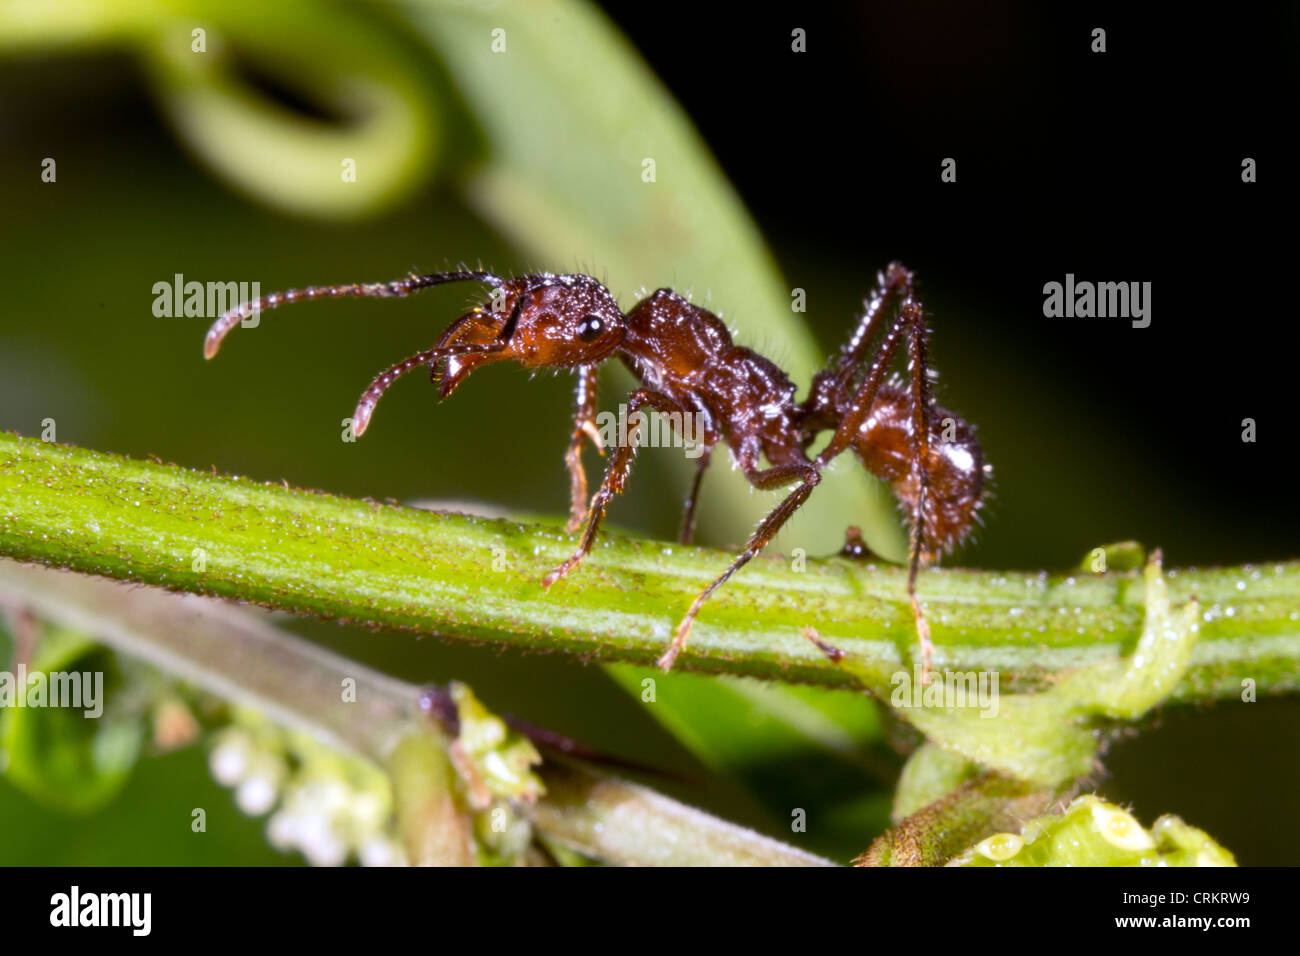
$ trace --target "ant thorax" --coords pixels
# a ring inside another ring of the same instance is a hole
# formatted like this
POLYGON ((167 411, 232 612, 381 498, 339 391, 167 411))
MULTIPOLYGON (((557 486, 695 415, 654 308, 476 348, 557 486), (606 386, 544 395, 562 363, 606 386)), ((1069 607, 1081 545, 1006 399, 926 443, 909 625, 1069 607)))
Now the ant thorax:
POLYGON ((778 366, 748 348, 734 344, 724 323, 714 314, 667 289, 660 289, 633 307, 627 314, 628 330, 620 351, 628 365, 645 386, 670 396, 685 408, 702 413, 739 458, 752 445, 775 462, 789 460, 788 449, 797 447, 799 431, 793 405, 795 386, 778 366))

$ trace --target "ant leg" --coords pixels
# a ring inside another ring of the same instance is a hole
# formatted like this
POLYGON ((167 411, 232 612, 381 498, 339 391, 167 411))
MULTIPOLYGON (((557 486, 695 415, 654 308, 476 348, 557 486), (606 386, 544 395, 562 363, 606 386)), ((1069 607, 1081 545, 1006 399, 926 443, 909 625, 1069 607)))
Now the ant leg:
MULTIPOLYGON (((801 406, 805 420, 813 433, 838 426, 853 395, 865 382, 855 383, 863 367, 869 349, 876 337, 882 321, 893 309, 900 296, 906 299, 912 297, 912 273, 897 262, 893 262, 882 272, 878 272, 876 287, 866 302, 856 329, 837 355, 831 357, 824 368, 815 375, 808 394, 801 406)), ((889 345, 887 340, 881 349, 889 345)))
POLYGON ((736 557, 728 568, 704 589, 695 599, 677 628, 670 646, 658 660, 657 665, 665 671, 670 670, 689 636, 694 621, 703 605, 715 591, 754 557, 759 554, 807 498, 821 480, 820 469, 813 463, 806 462, 775 466, 763 471, 756 471, 746 468, 746 476, 755 487, 762 489, 788 484, 797 479, 800 485, 764 518, 752 535, 744 550, 736 557))
POLYGON ((921 306, 909 295, 900 310, 900 319, 910 324, 909 347, 909 377, 912 421, 911 436, 911 469, 916 488, 916 501, 912 510, 909 549, 909 566, 907 588, 921 651, 922 668, 921 683, 925 687, 930 681, 933 650, 930 629, 917 597, 916 582, 924 552, 926 510, 929 505, 930 417, 932 398, 930 394, 927 331, 921 306))
POLYGON ((594 422, 595 407, 597 400, 597 366, 579 366, 578 371, 574 427, 565 458, 571 481, 571 510, 569 520, 565 527, 566 533, 573 533, 579 528, 587 514, 588 488, 586 475, 581 456, 584 440, 588 438, 600 453, 604 455, 604 446, 594 422))
POLYGON ((709 465, 711 456, 711 449, 706 448, 702 452, 697 465, 697 470, 693 479, 692 484, 684 505, 684 511, 679 533, 679 543, 689 545, 692 541, 695 523, 695 513, 699 497, 703 476, 709 465))
POLYGON ((908 329, 908 323, 900 309, 900 315, 887 331, 862 383, 844 411, 830 441, 817 457, 816 462, 819 469, 823 468, 852 444, 868 417, 879 390, 886 378, 891 363, 897 352, 903 332, 908 329))
POLYGON ((912 419, 910 456, 913 479, 917 493, 910 515, 909 570, 907 588, 921 651, 923 685, 929 682, 933 649, 929 626, 916 595, 916 582, 925 549, 925 515, 929 502, 930 415, 932 404, 929 388, 927 336, 922 307, 909 292, 901 306, 896 320, 886 333, 863 381, 828 444, 814 463, 820 469, 849 447, 865 422, 904 334, 909 336, 909 371, 912 419))
MULTIPOLYGON (((543 580, 543 587, 548 588, 574 568, 590 551, 610 500, 623 491, 637 446, 636 431, 629 429, 628 441, 617 448, 606 470, 601 486, 592 499, 587 516, 587 524, 580 545, 569 558, 550 572, 543 580)), ((647 405, 665 414, 681 413, 682 409, 666 395, 645 389, 638 389, 629 396, 627 404, 629 418, 647 405)))
POLYGON ((891 262, 883 273, 877 273, 877 286, 871 297, 864 305, 864 311, 858 326, 835 360, 828 363, 827 371, 832 371, 843 385, 861 365, 882 317, 887 314, 897 297, 901 294, 906 298, 912 295, 912 273, 897 262, 891 262))

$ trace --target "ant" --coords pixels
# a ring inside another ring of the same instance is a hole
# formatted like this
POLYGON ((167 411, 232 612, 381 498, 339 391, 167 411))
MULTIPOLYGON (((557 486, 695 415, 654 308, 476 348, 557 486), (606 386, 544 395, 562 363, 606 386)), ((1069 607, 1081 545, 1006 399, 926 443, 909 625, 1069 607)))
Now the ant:
POLYGON ((400 376, 426 365, 445 400, 476 367, 508 359, 525 366, 576 369, 577 385, 574 425, 565 459, 571 480, 570 533, 587 523, 578 548, 541 582, 548 588, 574 569, 590 552, 610 501, 625 488, 638 442, 632 440, 615 448, 600 486, 589 502, 581 452, 587 440, 605 453, 595 422, 598 365, 619 357, 642 384, 627 398, 629 416, 647 407, 669 416, 696 415, 703 449, 685 504, 679 540, 690 543, 702 479, 715 445, 724 440, 749 483, 760 489, 796 486, 761 522, 734 561, 694 599, 657 664, 668 671, 685 643, 699 611, 711 594, 760 552, 812 493, 827 465, 849 448, 867 470, 890 484, 910 523, 908 591, 922 655, 923 681, 928 680, 934 645, 915 590, 919 568, 957 546, 970 532, 983 502, 985 479, 991 473, 971 425, 933 402, 927 351, 928 332, 910 271, 894 262, 880 275, 852 337, 815 377, 805 400, 795 403, 795 386, 777 365, 753 351, 735 344, 719 317, 663 287, 624 313, 604 285, 588 275, 539 273, 504 279, 489 272, 464 270, 411 276, 385 283, 311 287, 272 294, 228 311, 213 324, 205 339, 204 357, 213 358, 226 335, 247 316, 292 302, 326 297, 401 297, 445 283, 472 281, 492 286, 494 297, 451 323, 433 347, 410 356, 381 373, 362 394, 352 421, 355 436, 365 432, 379 398, 400 376), (888 372, 905 336, 908 344, 908 385, 888 372), (806 451, 822 431, 834 432, 828 444, 812 459, 806 451), (867 350, 880 337, 874 356, 867 350))

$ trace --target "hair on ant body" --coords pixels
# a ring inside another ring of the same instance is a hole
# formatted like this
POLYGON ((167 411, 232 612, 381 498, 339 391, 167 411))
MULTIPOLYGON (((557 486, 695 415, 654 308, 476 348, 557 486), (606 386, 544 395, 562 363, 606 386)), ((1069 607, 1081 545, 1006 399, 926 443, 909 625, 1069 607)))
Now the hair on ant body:
POLYGON ((668 289, 659 289, 624 313, 606 287, 588 275, 539 273, 505 279, 488 272, 464 270, 407 277, 386 283, 312 287, 273 294, 227 312, 213 324, 205 340, 204 357, 213 358, 227 333, 252 313, 301 300, 331 297, 400 297, 450 282, 477 281, 493 287, 494 296, 451 323, 433 347, 410 356, 377 376, 362 395, 352 421, 355 435, 365 432, 379 398, 401 375, 427 365, 444 399, 478 366, 509 359, 529 368, 570 368, 578 372, 574 425, 565 459, 571 478, 570 533, 586 525, 576 550, 541 582, 548 588, 576 568, 591 549, 610 502, 625 486, 637 447, 632 441, 615 448, 598 491, 589 500, 580 451, 588 440, 604 451, 595 423, 598 365, 617 356, 642 383, 627 399, 628 415, 650 408, 666 415, 696 415, 703 447, 685 503, 680 540, 690 542, 702 478, 717 443, 725 442, 750 484, 761 489, 795 486, 755 529, 744 549, 692 602, 658 664, 670 669, 707 598, 762 550, 812 493, 830 462, 850 449, 865 469, 890 484, 909 520, 910 536, 907 586, 921 651, 923 680, 929 676, 933 647, 916 589, 919 568, 957 546, 970 533, 984 499, 985 479, 990 472, 971 424, 936 404, 931 396, 927 330, 911 272, 893 262, 879 277, 852 337, 814 378, 806 399, 795 402, 796 387, 779 367, 753 350, 734 344, 720 318, 668 289), (889 378, 889 368, 906 340, 908 383, 889 378), (813 458, 807 451, 820 433, 832 431, 830 442, 813 458))

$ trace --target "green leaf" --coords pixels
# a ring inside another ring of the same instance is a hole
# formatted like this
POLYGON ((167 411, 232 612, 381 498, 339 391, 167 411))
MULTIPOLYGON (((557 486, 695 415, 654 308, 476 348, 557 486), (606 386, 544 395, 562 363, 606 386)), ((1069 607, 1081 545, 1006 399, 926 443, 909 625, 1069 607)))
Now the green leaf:
MULTIPOLYGON (((0 743, 7 760, 5 778, 43 805, 69 812, 88 813, 107 803, 122 788, 140 753, 146 730, 142 714, 105 705, 105 697, 119 692, 124 682, 113 653, 72 630, 60 629, 42 637, 26 669, 5 674, 13 684, 25 673, 26 706, 12 704, 5 693, 6 705, 0 715, 0 743), (71 701, 61 696, 69 686, 80 686, 80 696, 71 701), (54 699, 55 688, 61 686, 59 702, 54 699), (100 716, 91 715, 102 708, 100 716)), ((14 688, 20 695, 25 688, 14 688)))

